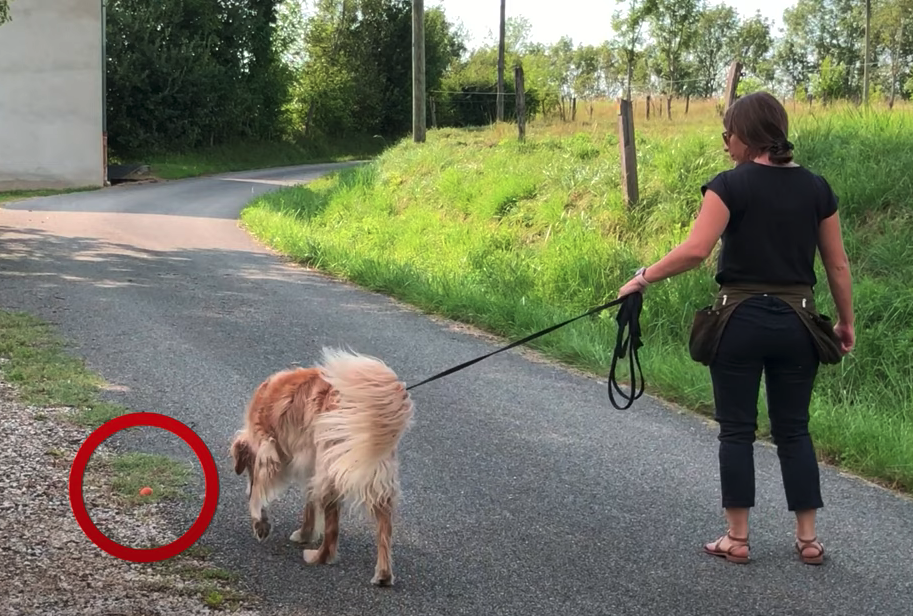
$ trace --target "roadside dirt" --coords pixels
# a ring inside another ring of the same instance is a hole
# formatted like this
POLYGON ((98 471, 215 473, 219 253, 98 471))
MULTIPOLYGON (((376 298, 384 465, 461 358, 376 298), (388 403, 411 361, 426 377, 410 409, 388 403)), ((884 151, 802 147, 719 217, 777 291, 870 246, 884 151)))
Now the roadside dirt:
MULTIPOLYGON (((0 450, 0 598, 0 616, 64 615, 95 616, 167 616, 233 613, 242 616, 256 616, 255 599, 236 590, 232 575, 209 564, 203 551, 194 549, 165 563, 137 564, 116 559, 95 546, 79 528, 71 511, 68 496, 69 471, 74 455, 90 432, 65 420, 74 409, 37 407, 19 403, 15 388, 3 380, 0 362, 0 429, 4 443, 0 450)), ((93 522, 109 537, 131 547, 143 548, 169 543, 176 538, 174 528, 167 523, 168 501, 128 506, 112 490, 104 470, 116 454, 103 445, 93 457, 85 478, 84 499, 93 522)))

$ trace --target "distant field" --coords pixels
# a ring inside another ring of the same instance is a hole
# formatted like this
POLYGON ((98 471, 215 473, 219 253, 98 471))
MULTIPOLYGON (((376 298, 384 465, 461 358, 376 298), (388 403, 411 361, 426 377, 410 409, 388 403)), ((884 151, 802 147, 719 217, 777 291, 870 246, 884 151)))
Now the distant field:
MULTIPOLYGON (((514 125, 502 125, 471 130, 432 130, 421 147, 406 140, 382 154, 376 162, 309 185, 284 190, 256 199, 242 215, 244 223, 265 242, 297 259, 429 310, 517 339, 612 297, 638 266, 656 259, 686 236, 700 201, 700 184, 731 164, 721 149, 721 122, 711 101, 693 101, 686 117, 683 101, 674 101, 672 119, 644 116, 644 101, 637 101, 635 122, 642 203, 629 212, 621 203, 616 109, 610 102, 597 105, 591 120, 585 106, 578 106, 577 123, 532 121, 525 144, 518 143, 514 125)), ((798 162, 826 175, 839 196, 854 276, 858 347, 839 367, 823 367, 812 408, 813 431, 821 457, 896 487, 913 491, 913 172, 913 115, 909 107, 860 109, 844 105, 827 108, 788 103, 798 162)), ((642 321, 646 338, 642 358, 650 392, 703 412, 713 403, 707 369, 689 359, 686 344, 693 312, 707 304, 715 292, 710 261, 704 267, 649 289, 642 321)), ((551 356, 605 374, 615 333, 614 312, 580 322, 533 342, 551 356)), ((824 313, 835 314, 820 267, 818 295, 824 313)), ((762 431, 768 429, 762 404, 762 431)))

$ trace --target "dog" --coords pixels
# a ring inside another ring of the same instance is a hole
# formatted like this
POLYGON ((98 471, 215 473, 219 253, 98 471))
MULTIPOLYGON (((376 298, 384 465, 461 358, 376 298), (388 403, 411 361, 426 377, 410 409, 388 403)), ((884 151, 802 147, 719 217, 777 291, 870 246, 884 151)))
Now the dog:
POLYGON ((372 583, 376 586, 393 586, 394 578, 392 564, 392 526, 400 495, 398 448, 402 436, 412 424, 414 405, 404 383, 382 360, 358 353, 324 348, 322 362, 312 366, 286 369, 270 375, 256 389, 246 409, 244 428, 238 431, 229 449, 237 476, 247 472, 249 509, 254 536, 260 543, 270 535, 271 528, 266 507, 294 483, 303 489, 305 504, 301 526, 289 537, 292 542, 310 544, 323 534, 319 548, 302 550, 306 564, 331 564, 337 560, 340 510, 343 505, 363 508, 376 523, 377 560, 372 583))

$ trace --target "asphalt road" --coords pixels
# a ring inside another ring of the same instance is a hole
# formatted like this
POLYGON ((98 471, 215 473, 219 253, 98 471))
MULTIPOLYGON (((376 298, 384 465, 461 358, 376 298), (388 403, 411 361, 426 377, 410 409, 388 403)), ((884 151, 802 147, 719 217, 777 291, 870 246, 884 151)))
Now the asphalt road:
MULTIPOLYGON (((775 451, 764 445, 756 448, 759 495, 752 528, 752 564, 738 567, 702 554, 701 545, 725 530, 719 505, 715 429, 702 420, 645 399, 623 413, 609 406, 605 384, 510 351, 416 390, 417 423, 402 445, 404 500, 394 537, 395 588, 378 590, 369 584, 374 562, 373 529, 360 519, 344 518, 338 565, 310 569, 287 538, 298 522, 300 497, 292 492, 273 509, 274 534, 262 546, 251 537, 243 480, 233 475, 227 449, 253 388, 269 373, 295 362, 310 363, 324 344, 343 345, 383 357, 410 383, 495 348, 491 342, 370 293, 285 264, 238 229, 236 215, 253 195, 316 176, 332 166, 313 166, 132 186, 13 203, 0 210, 0 307, 28 310, 58 324, 91 366, 118 387, 108 395, 133 409, 164 412, 194 425, 217 459, 221 479, 219 511, 202 542, 215 549, 215 559, 238 570, 274 613, 312 615, 701 615, 775 615, 910 616, 913 612, 913 502, 827 468, 822 471, 825 500, 819 530, 830 560, 819 569, 799 563, 792 543, 793 523, 785 505, 775 451)), ((124 437, 131 447, 190 456, 183 443, 154 428, 124 437)), ((174 523, 186 529, 199 509, 174 523)))

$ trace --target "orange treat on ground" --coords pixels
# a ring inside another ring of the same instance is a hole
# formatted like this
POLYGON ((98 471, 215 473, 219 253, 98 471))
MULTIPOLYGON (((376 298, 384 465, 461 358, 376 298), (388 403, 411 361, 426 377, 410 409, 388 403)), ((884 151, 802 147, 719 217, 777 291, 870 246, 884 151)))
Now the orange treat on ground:
POLYGON ((144 487, 138 492, 142 495, 147 496, 152 494, 152 489, 149 487, 144 487))

